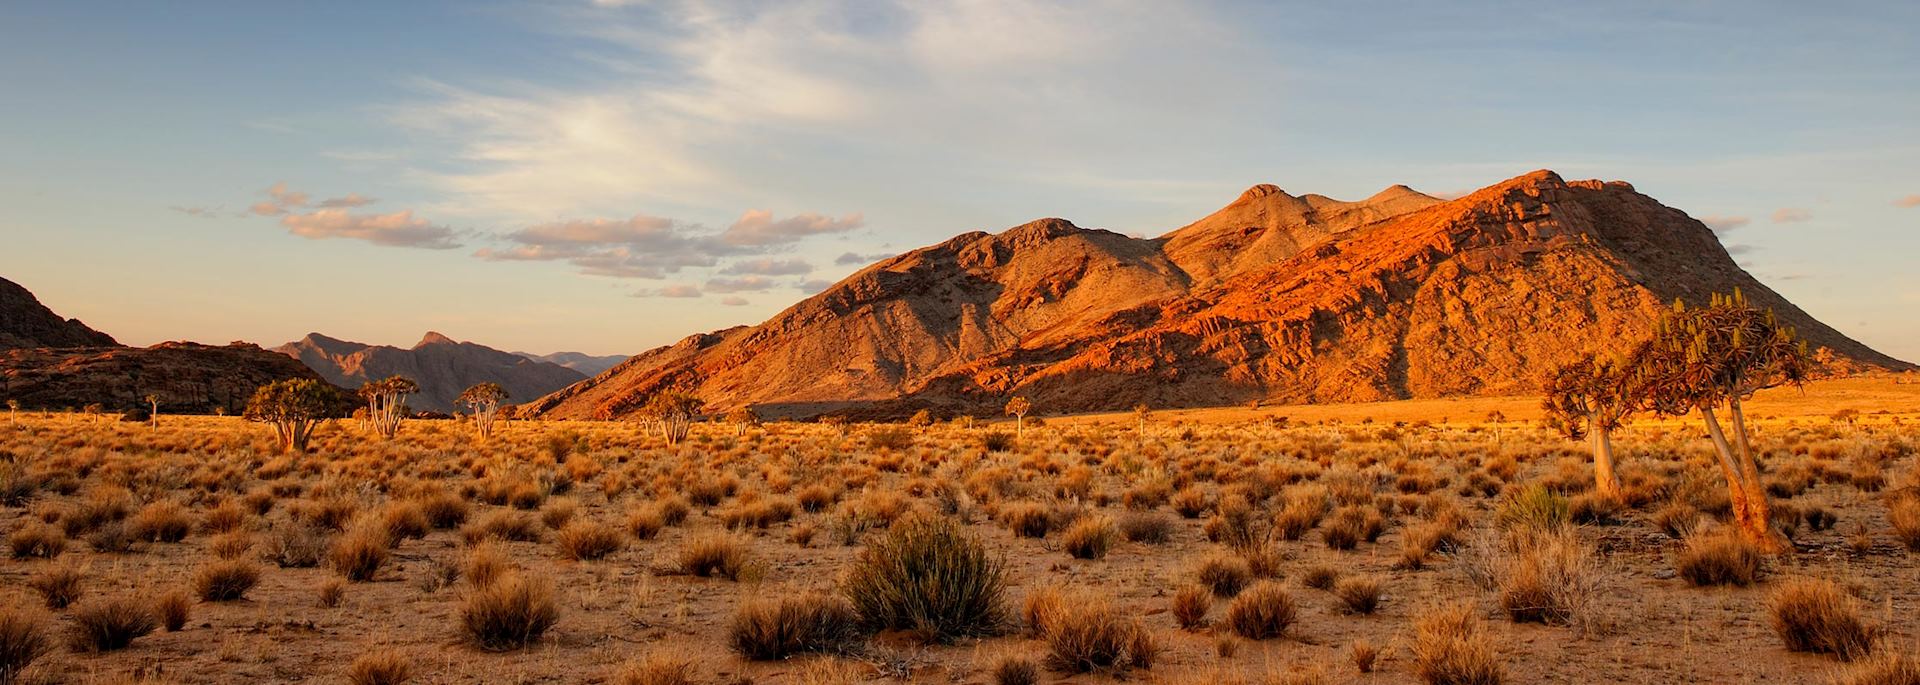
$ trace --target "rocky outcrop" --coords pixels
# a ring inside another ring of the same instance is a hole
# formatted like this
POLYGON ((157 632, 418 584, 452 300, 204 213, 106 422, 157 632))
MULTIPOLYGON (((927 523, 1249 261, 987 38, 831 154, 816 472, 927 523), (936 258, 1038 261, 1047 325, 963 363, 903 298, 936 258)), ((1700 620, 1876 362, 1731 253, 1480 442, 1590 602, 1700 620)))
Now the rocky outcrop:
POLYGON ((348 388, 358 388, 364 383, 398 375, 414 379, 421 391, 408 399, 409 406, 417 410, 447 413, 456 410, 455 400, 467 387, 484 382, 498 383, 516 401, 540 397, 587 378, 587 374, 470 342, 459 342, 432 331, 409 349, 339 340, 317 333, 272 350, 300 361, 334 384, 348 388))
POLYGON ((119 345, 111 336, 93 329, 76 319, 64 319, 46 307, 27 289, 5 278, 0 278, 0 350, 31 348, 109 347, 119 345))
POLYGON ((1857 368, 1911 369, 1817 321, 1739 268, 1706 225, 1619 182, 1569 181, 1539 170, 1446 202, 1397 185, 1358 203, 1288 194, 1271 185, 1254 186, 1218 212, 1155 240, 1141 240, 1048 218, 995 234, 971 233, 874 264, 761 324, 695 337, 630 359, 600 376, 531 403, 531 409, 552 417, 611 417, 629 414, 654 393, 670 388, 692 391, 717 411, 747 405, 768 416, 806 417, 832 412, 894 416, 925 407, 946 412, 991 412, 1012 395, 1026 395, 1044 411, 1113 410, 1144 403, 1157 407, 1222 405, 1253 400, 1328 402, 1528 392, 1545 371, 1582 353, 1616 350, 1645 335, 1667 303, 1740 289, 1756 304, 1771 307, 1817 349, 1857 368))
POLYGON ((52 410, 79 409, 96 403, 113 412, 145 408, 148 394, 157 397, 162 413, 240 413, 255 390, 271 382, 296 378, 319 379, 318 375, 296 361, 245 342, 216 347, 187 342, 168 342, 149 347, 29 348, 0 352, 0 397, 19 400, 24 408, 52 410))

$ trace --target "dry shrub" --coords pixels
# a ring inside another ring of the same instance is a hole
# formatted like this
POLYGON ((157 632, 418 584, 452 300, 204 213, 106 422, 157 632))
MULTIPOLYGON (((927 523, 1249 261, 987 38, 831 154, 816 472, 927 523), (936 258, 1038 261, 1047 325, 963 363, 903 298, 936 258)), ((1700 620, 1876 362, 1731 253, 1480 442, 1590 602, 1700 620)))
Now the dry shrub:
POLYGON ((1090 516, 1082 518, 1064 531, 1061 537, 1061 545, 1072 557, 1080 559, 1100 559, 1105 556, 1117 537, 1117 532, 1111 519, 1101 516, 1090 516))
POLYGON ((843 591, 869 628, 913 630, 929 641, 998 633, 1006 621, 1003 597, 1005 584, 1004 561, 989 555, 984 546, 950 518, 921 514, 896 523, 884 536, 860 551, 843 583, 843 591))
POLYGON ((1910 654, 1903 654, 1887 649, 1881 649, 1869 657, 1858 660, 1845 670, 1835 675, 1831 681, 1832 685, 1920 685, 1920 658, 1910 654))
POLYGON ((248 516, 247 512, 237 500, 230 499, 207 511, 201 523, 202 531, 209 533, 225 533, 239 530, 245 527, 248 516))
POLYGON ((666 524, 663 517, 655 507, 643 507, 629 512, 626 521, 628 532, 637 540, 649 540, 657 536, 666 524))
POLYGON ((1554 625, 1583 625, 1600 594, 1601 571, 1597 566, 1593 554, 1569 527, 1556 530, 1526 529, 1509 535, 1508 555, 1496 562, 1495 581, 1501 607, 1514 622, 1536 622, 1554 625))
POLYGON ((1217 596, 1227 598, 1236 596, 1252 581, 1253 573, 1247 561, 1239 556, 1216 552, 1200 562, 1195 571, 1197 581, 1207 587, 1217 596))
POLYGON ((380 522, 388 536, 389 540, 395 543, 403 539, 421 539, 434 527, 420 505, 413 502, 395 502, 384 507, 380 513, 380 522))
POLYGON ((1298 611, 1292 597, 1280 584, 1270 581, 1260 581, 1238 594, 1229 606, 1224 620, 1226 625, 1237 635, 1252 640, 1263 640, 1282 637, 1298 617, 1298 611))
POLYGON ((1537 482, 1512 492, 1502 500, 1496 512, 1496 519, 1502 527, 1511 530, 1525 528, 1540 530, 1555 530, 1568 524, 1571 520, 1571 507, 1568 499, 1537 482))
POLYGON ((1471 603, 1461 603, 1454 605, 1427 609, 1414 619, 1414 636, 1410 647, 1415 675, 1429 685, 1499 685, 1505 680, 1505 670, 1471 603))
POLYGON ((1170 505, 1181 517, 1190 519, 1197 518, 1211 507, 1212 503, 1206 492, 1198 486, 1188 486, 1175 493, 1170 500, 1170 505))
POLYGON ((307 568, 317 566, 330 546, 330 541, 326 532, 319 527, 295 522, 283 527, 270 536, 264 553, 267 558, 283 568, 307 568))
POLYGON ((62 531, 55 527, 40 523, 34 523, 23 527, 12 534, 9 538, 9 545, 13 558, 19 559, 32 558, 43 558, 48 559, 59 556, 65 549, 66 539, 62 531))
POLYGON ((541 524, 530 514, 525 512, 505 511, 495 511, 475 523, 469 525, 462 530, 462 537, 472 544, 488 538, 506 541, 527 542, 539 542, 542 538, 541 524))
POLYGON ((1123 537, 1130 542, 1158 545, 1171 541, 1175 522, 1163 514, 1143 512, 1128 512, 1119 518, 1118 527, 1123 537))
POLYGON ((1032 502, 1018 502, 1002 505, 998 515, 1003 524, 1017 535, 1030 538, 1044 538, 1052 528, 1053 523, 1051 512, 1043 505, 1032 502))
POLYGON ((1323 540, 1328 548, 1338 550, 1350 550, 1355 548, 1360 541, 1373 542, 1385 531, 1386 521, 1375 508, 1359 506, 1346 506, 1336 512, 1332 520, 1322 532, 1323 540))
POLYGON ((182 541, 194 529, 193 520, 184 507, 175 502, 163 500, 149 504, 131 517, 127 524, 128 534, 141 541, 170 543, 182 541))
POLYGON ((87 601, 75 606, 70 612, 73 622, 70 629, 69 644, 75 651, 92 652, 112 651, 127 647, 133 640, 150 633, 157 627, 157 619, 151 606, 146 602, 130 597, 113 597, 87 601))
POLYGON ((556 542, 561 556, 571 560, 598 560, 621 550, 626 546, 625 534, 612 526, 594 521, 576 521, 566 525, 556 536, 556 542))
POLYGON ((1747 586, 1756 581, 1761 574, 1764 555, 1758 547, 1731 528, 1714 531, 1701 531, 1688 536, 1683 549, 1675 556, 1674 565, 1678 574, 1694 586, 1724 585, 1747 586))
POLYGON ((190 617, 192 605, 192 600, 184 590, 173 589, 156 598, 155 611, 163 628, 168 632, 176 632, 184 628, 190 617))
POLYGON ((1896 497, 1888 504, 1888 516, 1889 522, 1895 533, 1908 550, 1920 552, 1920 495, 1909 494, 1896 497))
POLYGON ((1311 566, 1300 574, 1300 583, 1306 588, 1325 590, 1330 589, 1339 578, 1338 570, 1330 566, 1322 564, 1311 566))
POLYGON ((1370 577, 1353 577, 1341 580, 1333 588, 1333 594, 1343 602, 1345 612, 1369 615, 1377 610, 1381 594, 1381 587, 1378 580, 1370 577))
POLYGON ((1452 549, 1459 544, 1459 530, 1457 525, 1451 521, 1431 521, 1407 527, 1403 530, 1401 555, 1396 565, 1401 568, 1416 570, 1424 568, 1428 557, 1435 552, 1452 549))
POLYGON ((480 648, 489 651, 502 651, 522 648, 536 641, 559 620, 560 612, 551 586, 543 581, 530 580, 518 574, 511 574, 489 584, 472 588, 465 597, 460 608, 461 627, 465 635, 480 648))
POLYGON ((217 535, 208 541, 207 548, 216 558, 225 559, 237 559, 251 551, 254 545, 254 540, 251 534, 241 529, 217 535))
POLYGON ((1043 637, 1053 618, 1064 610, 1068 597, 1064 589, 1056 585, 1048 585, 1033 590, 1025 598, 1022 609, 1022 618, 1027 628, 1028 635, 1034 637, 1043 637))
POLYGON ((1090 596, 1081 596, 1064 603, 1059 612, 1048 619, 1046 630, 1042 636, 1049 648, 1048 666, 1056 670, 1069 673, 1104 672, 1119 672, 1134 668, 1150 669, 1158 653, 1158 646, 1143 625, 1113 608, 1106 601, 1090 596))
POLYGON ((1213 601, 1212 592, 1206 587, 1195 584, 1189 584, 1181 587, 1173 596, 1171 602, 1171 611, 1180 627, 1186 630, 1195 630, 1204 626, 1213 601))
POLYGON ((546 506, 541 509, 540 516, 542 523, 549 529, 558 530, 574 519, 578 511, 578 502, 571 498, 557 498, 548 502, 546 506))
POLYGON ((615 685, 694 685, 693 667, 690 662, 659 652, 653 652, 643 659, 624 664, 611 682, 615 685))
POLYGON ((652 504, 667 526, 677 526, 683 523, 691 512, 691 505, 686 498, 678 495, 668 495, 657 500, 652 504))
POLYGON ((1351 643, 1348 656, 1358 672, 1364 674, 1373 672, 1376 663, 1380 655, 1380 649, 1364 638, 1357 638, 1351 643))
POLYGON ((498 543, 489 542, 474 546, 468 553, 463 574, 470 584, 477 587, 488 585, 512 570, 511 562, 505 549, 498 543))
POLYGON ((682 544, 677 557, 678 569, 683 573, 699 577, 711 577, 737 581, 747 568, 750 558, 748 544, 739 538, 727 534, 709 533, 688 540, 682 544))
POLYGON ((371 581, 390 558, 390 539, 385 529, 380 526, 363 524, 339 536, 331 545, 328 552, 328 564, 352 582, 371 581))
POLYGON ((317 590, 317 604, 323 608, 333 608, 339 606, 344 599, 346 583, 338 578, 328 578, 321 583, 317 590))
POLYGON ((52 649, 52 641, 48 619, 37 612, 30 611, 23 607, 9 606, 0 609, 0 685, 9 685, 21 681, 21 675, 39 658, 52 649))
POLYGON ((751 599, 742 603, 733 617, 728 634, 729 644, 735 652, 750 660, 774 660, 805 653, 824 653, 845 651, 860 639, 859 617, 845 598, 817 593, 805 593, 770 599, 751 599))
POLYGON ((1699 525, 1702 515, 1697 509, 1687 502, 1674 501, 1654 513, 1652 521, 1656 528, 1671 538, 1677 540, 1689 537, 1699 525))
POLYGON ((1790 651, 1825 653, 1849 660, 1863 656, 1871 650, 1881 630, 1864 622, 1854 600, 1832 581, 1820 579, 1797 578, 1784 581, 1768 598, 1768 614, 1771 625, 1790 651))
POLYGON ((241 599, 259 582, 260 570, 258 566, 247 560, 218 560, 199 568, 192 579, 194 590, 203 601, 232 601, 241 599))
POLYGON ((399 685, 408 681, 413 677, 413 661, 404 653, 396 649, 387 648, 375 650, 361 655, 352 662, 346 672, 347 681, 353 685, 399 685))
POLYGON ((1032 659, 1024 655, 1007 654, 998 657, 988 670, 990 682, 994 685, 1038 685, 1040 672, 1039 665, 1032 659))
POLYGON ((431 526, 436 529, 447 530, 456 528, 464 524, 469 516, 470 508, 466 500, 456 495, 440 492, 421 498, 418 502, 419 509, 431 526))
POLYGON ((63 609, 79 599, 84 592, 85 571, 69 563, 47 569, 27 580, 27 586, 40 594, 46 606, 51 609, 63 609))
POLYGON ((1245 497, 1237 495, 1224 496, 1217 505, 1213 516, 1209 517, 1202 529, 1208 540, 1237 548, 1249 548, 1263 541, 1269 528, 1245 497))

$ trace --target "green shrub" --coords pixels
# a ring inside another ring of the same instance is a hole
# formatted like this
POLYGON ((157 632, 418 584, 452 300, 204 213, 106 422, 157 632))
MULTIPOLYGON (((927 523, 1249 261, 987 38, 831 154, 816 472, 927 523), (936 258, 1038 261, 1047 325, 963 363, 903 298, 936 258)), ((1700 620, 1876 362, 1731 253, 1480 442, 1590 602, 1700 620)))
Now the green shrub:
POLYGON ((916 631, 929 641, 998 633, 1007 621, 1003 599, 1005 583, 1004 560, 989 556, 981 542, 966 534, 953 520, 928 514, 902 519, 881 538, 860 552, 842 588, 866 626, 873 629, 899 629, 916 631))

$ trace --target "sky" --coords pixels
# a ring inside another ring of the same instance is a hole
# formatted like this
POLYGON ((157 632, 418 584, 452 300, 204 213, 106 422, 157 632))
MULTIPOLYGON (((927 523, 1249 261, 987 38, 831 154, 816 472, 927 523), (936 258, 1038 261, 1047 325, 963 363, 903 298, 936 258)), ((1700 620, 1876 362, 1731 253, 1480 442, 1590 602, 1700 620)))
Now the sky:
POLYGON ((973 230, 996 231, 1048 215, 1134 235, 1157 236, 1207 214, 1257 183, 1357 200, 1397 182, 1447 197, 1544 167, 1570 178, 1617 179, 1709 223, 1747 270, 1821 320, 1887 353, 1920 359, 1920 3, 1401 3, 1019 2, 950 0, 737 2, 72 2, 0 4, 0 274, 34 291, 48 306, 135 345, 166 340, 288 342, 313 331, 364 342, 409 346, 428 330, 509 350, 633 354, 702 331, 759 322, 871 261, 973 230))

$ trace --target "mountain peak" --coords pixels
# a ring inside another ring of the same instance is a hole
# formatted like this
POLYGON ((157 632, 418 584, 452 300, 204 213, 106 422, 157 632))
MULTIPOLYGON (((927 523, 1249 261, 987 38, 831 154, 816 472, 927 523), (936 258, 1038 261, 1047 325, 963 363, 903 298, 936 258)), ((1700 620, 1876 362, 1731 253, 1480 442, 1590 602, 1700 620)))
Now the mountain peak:
POLYGON ((449 345, 458 344, 458 342, 436 331, 428 331, 414 347, 416 349, 431 345, 440 345, 444 344, 449 345))
POLYGON ((1236 200, 1236 202, 1245 202, 1260 198, 1276 195, 1287 195, 1287 193, 1276 185, 1265 183, 1253 185, 1243 192, 1236 200))

